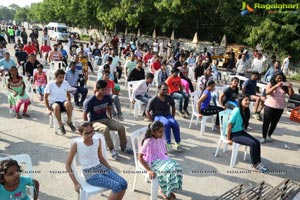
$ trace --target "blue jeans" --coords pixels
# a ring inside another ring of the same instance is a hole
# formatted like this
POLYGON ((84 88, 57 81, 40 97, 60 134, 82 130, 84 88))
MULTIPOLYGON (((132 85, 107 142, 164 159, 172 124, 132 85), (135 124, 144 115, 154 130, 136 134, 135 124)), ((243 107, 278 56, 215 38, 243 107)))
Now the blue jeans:
POLYGON ((154 117, 154 121, 159 121, 163 123, 164 127, 164 133, 165 139, 167 144, 171 144, 171 128, 173 131, 173 133, 175 140, 176 143, 180 143, 181 140, 180 135, 180 130, 179 126, 177 122, 171 114, 170 114, 166 116, 159 115, 154 117))
POLYGON ((104 165, 100 164, 96 166, 86 170, 84 170, 83 169, 85 177, 87 173, 87 175, 94 174, 89 178, 87 179, 87 183, 89 183, 91 185, 99 187, 107 188, 111 189, 113 193, 118 193, 122 191, 127 189, 127 181, 123 178, 113 171, 109 169, 107 169, 104 165))
POLYGON ((174 99, 179 100, 179 111, 182 111, 182 104, 184 100, 184 103, 183 110, 186 111, 188 107, 189 101, 189 95, 182 91, 178 91, 171 94, 171 95, 174 99))
POLYGON ((88 91, 87 88, 86 88, 79 86, 75 86, 76 90, 74 94, 74 98, 75 104, 79 103, 83 103, 87 96, 88 91), (81 99, 79 102, 79 94, 81 94, 81 99))
POLYGON ((145 105, 144 112, 143 113, 143 117, 145 114, 145 110, 147 106, 148 102, 151 97, 146 94, 144 96, 142 95, 137 95, 135 98, 138 100, 142 101, 145 105))

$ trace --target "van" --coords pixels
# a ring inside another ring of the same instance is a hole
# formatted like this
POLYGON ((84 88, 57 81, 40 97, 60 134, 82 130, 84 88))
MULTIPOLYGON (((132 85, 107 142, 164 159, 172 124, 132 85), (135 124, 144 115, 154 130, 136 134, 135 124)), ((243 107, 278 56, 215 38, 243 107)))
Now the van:
POLYGON ((48 31, 48 33, 50 40, 61 41, 68 41, 69 35, 69 30, 68 26, 63 23, 51 22, 47 25, 48 31))

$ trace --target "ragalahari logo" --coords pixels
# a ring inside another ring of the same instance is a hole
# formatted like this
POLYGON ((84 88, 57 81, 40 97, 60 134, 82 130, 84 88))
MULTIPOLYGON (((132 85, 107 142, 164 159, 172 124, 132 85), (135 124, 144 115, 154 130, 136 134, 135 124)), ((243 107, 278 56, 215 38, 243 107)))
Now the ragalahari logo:
POLYGON ((245 2, 242 2, 242 8, 240 9, 241 11, 241 16, 243 16, 247 14, 253 13, 254 12, 254 8, 250 7, 250 5, 245 2))

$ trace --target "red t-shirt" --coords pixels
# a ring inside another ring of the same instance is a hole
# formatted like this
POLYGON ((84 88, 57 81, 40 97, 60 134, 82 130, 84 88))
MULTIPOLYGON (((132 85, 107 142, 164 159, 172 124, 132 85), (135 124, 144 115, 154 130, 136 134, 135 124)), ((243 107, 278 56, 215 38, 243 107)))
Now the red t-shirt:
POLYGON ((106 93, 104 94, 109 95, 113 95, 113 93, 112 92, 115 86, 115 85, 114 81, 110 80, 108 80, 107 83, 106 89, 106 93))
POLYGON ((23 50, 29 55, 32 54, 36 54, 36 50, 34 46, 27 46, 29 45, 25 46, 23 50))
POLYGON ((51 51, 51 47, 47 45, 42 45, 44 46, 40 46, 42 47, 40 48, 43 53, 45 52, 49 53, 51 51))
POLYGON ((158 61, 154 61, 156 62, 153 62, 151 66, 152 72, 154 72, 160 69, 161 67, 161 63, 158 61))
POLYGON ((146 63, 148 63, 148 60, 152 58, 152 54, 148 53, 144 54, 143 58, 143 62, 146 63))
POLYGON ((171 75, 171 77, 170 75, 166 81, 166 83, 169 87, 169 94, 171 94, 175 92, 180 91, 181 82, 181 78, 177 76, 178 77, 173 77, 173 75, 171 75))

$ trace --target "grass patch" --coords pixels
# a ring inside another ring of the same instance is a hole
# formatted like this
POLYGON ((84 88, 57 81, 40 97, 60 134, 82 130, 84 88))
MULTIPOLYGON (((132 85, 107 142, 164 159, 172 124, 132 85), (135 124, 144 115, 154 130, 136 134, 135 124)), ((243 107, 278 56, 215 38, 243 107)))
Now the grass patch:
POLYGON ((294 74, 290 76, 290 80, 299 81, 300 81, 300 74, 294 74))

